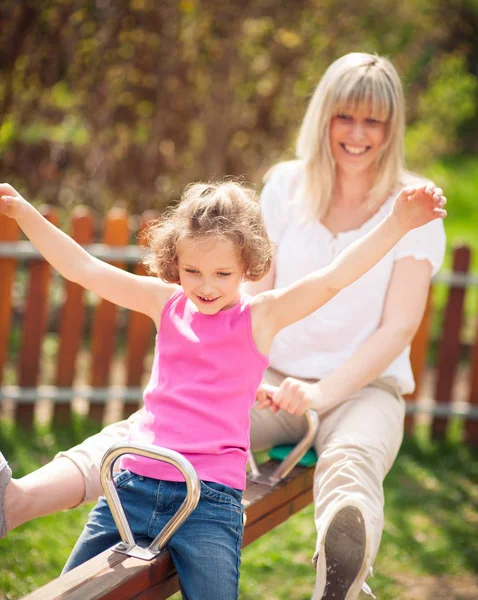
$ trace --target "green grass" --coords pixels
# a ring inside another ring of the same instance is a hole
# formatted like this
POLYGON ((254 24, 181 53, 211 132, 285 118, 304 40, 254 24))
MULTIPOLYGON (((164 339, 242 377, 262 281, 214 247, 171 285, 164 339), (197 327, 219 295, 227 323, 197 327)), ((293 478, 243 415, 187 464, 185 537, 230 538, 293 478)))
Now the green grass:
MULTIPOLYGON (((390 600, 400 598, 440 597, 459 600, 478 597, 478 538, 477 534, 478 514, 478 451, 454 441, 431 442, 422 429, 415 437, 406 439, 396 462, 386 481, 386 525, 372 583, 373 590, 379 600, 390 600), (448 581, 452 591, 458 584, 465 585, 469 595, 451 592, 447 596, 419 595, 405 590, 417 582, 435 584, 442 590, 448 581)), ((310 598, 314 577, 310 562, 315 546, 313 511, 311 506, 245 549, 243 556, 240 600, 305 600, 310 598)), ((89 506, 81 508, 36 520, 17 529, 0 542, 0 599, 16 600, 58 575, 87 517, 89 506)), ((0 423, 0 447, 9 459, 16 476, 22 475, 50 459, 57 450, 75 443, 95 429, 86 422, 77 418, 72 428, 57 431, 38 429, 30 436, 8 423, 0 423)))

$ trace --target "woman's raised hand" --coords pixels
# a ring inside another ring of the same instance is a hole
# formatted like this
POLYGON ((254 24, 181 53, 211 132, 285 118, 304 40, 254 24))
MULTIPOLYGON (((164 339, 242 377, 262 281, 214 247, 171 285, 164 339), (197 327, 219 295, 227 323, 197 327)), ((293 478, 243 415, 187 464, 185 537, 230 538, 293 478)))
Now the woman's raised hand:
POLYGON ((443 191, 432 183, 428 183, 417 186, 411 186, 403 188, 396 198, 392 214, 398 222, 400 227, 406 232, 417 227, 422 226, 435 219, 446 217, 447 213, 443 208, 446 203, 446 199, 443 195, 443 191))
POLYGON ((6 183, 2 183, 0 186, 0 213, 12 218, 15 218, 19 215, 22 208, 27 203, 24 199, 12 186, 6 183))

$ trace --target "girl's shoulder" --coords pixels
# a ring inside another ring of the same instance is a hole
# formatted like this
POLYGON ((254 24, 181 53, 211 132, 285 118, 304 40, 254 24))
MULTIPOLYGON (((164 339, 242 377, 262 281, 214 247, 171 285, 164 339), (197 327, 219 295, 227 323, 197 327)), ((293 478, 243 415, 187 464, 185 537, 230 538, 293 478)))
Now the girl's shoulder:
POLYGON ((162 321, 164 317, 169 311, 173 303, 183 292, 182 287, 176 284, 170 284, 158 280, 156 285, 158 305, 157 303, 157 309, 154 320, 157 328, 159 330, 162 321))

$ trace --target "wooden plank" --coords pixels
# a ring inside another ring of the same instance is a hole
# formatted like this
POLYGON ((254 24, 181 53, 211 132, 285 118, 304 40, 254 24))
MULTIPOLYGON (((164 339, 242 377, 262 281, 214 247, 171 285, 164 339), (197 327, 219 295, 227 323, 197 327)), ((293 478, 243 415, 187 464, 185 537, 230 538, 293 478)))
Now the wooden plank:
MULTIPOLYGON (((307 506, 312 502, 313 496, 312 487, 304 490, 298 495, 288 500, 288 502, 277 506, 271 511, 263 515, 247 524, 244 533, 244 541, 243 545, 246 546, 276 527, 307 506)), ((312 467, 310 470, 313 471, 312 467)))
MULTIPOLYGON (((26 596, 24 600, 159 600, 167 598, 178 590, 178 581, 168 552, 163 553, 151 562, 142 561, 108 550, 100 555, 26 596)), ((296 467, 287 479, 273 488, 255 484, 249 484, 244 496, 244 502, 247 514, 243 546, 247 545, 297 512, 311 501, 314 468, 296 467)), ((271 461, 260 469, 270 473, 278 464, 271 461)))
MULTIPOLYGON (((244 497, 243 502, 247 512, 247 524, 249 525, 263 518, 265 511, 271 512, 279 508, 284 505, 284 494, 289 500, 312 488, 313 475, 314 469, 302 468, 297 468, 292 471, 293 476, 289 477, 278 486, 273 488, 275 493, 271 494, 271 488, 261 484, 248 484, 247 488, 244 493, 244 497), (276 491, 286 484, 287 484, 283 495, 276 491)), ((266 475, 270 475, 277 467, 278 463, 271 460, 260 466, 260 472, 266 475)))
MULTIPOLYGON (((74 379, 76 360, 82 341, 86 312, 86 307, 84 301, 84 288, 70 281, 65 281, 65 300, 61 313, 59 332, 59 345, 55 386, 60 387, 72 387, 74 379)), ((71 226, 71 237, 80 244, 88 244, 93 242, 93 219, 89 208, 82 206, 78 206, 72 211, 71 226)), ((71 403, 55 403, 53 418, 55 425, 62 425, 71 421, 71 403)))
MULTIPOLYGON (((115 351, 117 314, 118 310, 117 306, 107 301, 102 298, 96 308, 93 320, 91 350, 91 386, 96 387, 108 387, 112 361, 115 351)), ((108 212, 105 223, 103 243, 115 247, 128 245, 130 235, 127 212, 121 208, 113 208, 108 212)), ((90 403, 89 416, 92 420, 102 423, 106 406, 102 403, 90 403)), ((124 268, 124 263, 112 263, 119 268, 124 268)))
MULTIPOLYGON (((127 383, 127 387, 141 387, 143 374, 145 369, 145 358, 151 346, 154 323, 148 316, 131 310, 129 318, 127 337, 126 355, 125 359, 126 363, 127 383)), ((160 215, 157 211, 147 211, 143 214, 139 229, 139 234, 140 240, 142 234, 151 223, 155 219, 160 215)), ((126 401, 123 405, 123 417, 126 418, 136 411, 142 403, 142 398, 140 397, 135 401, 126 401)), ((142 264, 138 264, 133 271, 138 275, 143 276, 147 274, 146 270, 142 264)))
MULTIPOLYGON (((451 403, 453 394, 453 386, 460 355, 460 336, 466 287, 455 287, 451 285, 449 292, 439 350, 437 380, 435 398, 438 403, 451 403)), ((455 247, 453 258, 453 272, 467 273, 470 265, 470 248, 465 245, 455 247)), ((432 421, 432 436, 435 440, 445 437, 449 417, 439 416, 432 421)))
MULTIPOLYGON (((16 267, 16 259, 2 258, 0 261, 0 385, 3 380, 4 369, 10 337, 10 333, 12 309, 12 290, 16 267)), ((20 235, 20 230, 15 220, 0 214, 0 242, 14 242, 18 240, 20 235)))
MULTIPOLYGON (((411 344, 410 355, 411 366, 415 382, 415 388, 414 392, 405 396, 406 403, 415 403, 419 395, 424 371, 426 364, 426 358, 427 354, 432 310, 432 287, 430 287, 424 313, 419 327, 411 344)), ((414 425, 414 414, 405 416, 405 432, 412 433, 414 425)))
MULTIPOLYGON (((28 266, 29 276, 29 285, 25 305, 24 324, 22 335, 18 369, 18 384, 23 387, 33 387, 37 385, 40 367, 41 349, 44 336, 46 332, 47 316, 48 291, 51 269, 49 263, 44 260, 31 260, 28 266)), ((24 427, 29 428, 33 425, 34 413, 34 403, 21 403, 16 408, 16 420, 24 427)), ((57 212, 52 206, 44 205, 38 210, 47 220, 56 225, 58 220, 57 212)))
POLYGON ((164 600, 170 597, 179 590, 179 578, 174 570, 170 577, 166 577, 159 582, 154 584, 147 590, 136 595, 132 596, 132 600, 164 600))

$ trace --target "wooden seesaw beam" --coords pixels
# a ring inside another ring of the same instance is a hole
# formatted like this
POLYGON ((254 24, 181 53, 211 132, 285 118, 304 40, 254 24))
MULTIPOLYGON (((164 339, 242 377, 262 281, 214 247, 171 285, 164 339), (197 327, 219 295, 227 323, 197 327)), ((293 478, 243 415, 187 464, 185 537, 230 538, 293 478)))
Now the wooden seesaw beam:
MULTIPOLYGON (((160 600, 168 598, 179 590, 178 578, 170 557, 169 552, 165 551, 150 562, 128 556, 108 549, 101 554, 26 596, 24 600, 160 600)), ((263 484, 249 483, 244 495, 244 504, 247 516, 243 542, 244 547, 279 525, 312 501, 313 468, 295 467, 287 478, 272 488, 263 484)), ((272 473, 277 467, 277 462, 269 461, 261 466, 261 472, 267 475, 272 473)))

